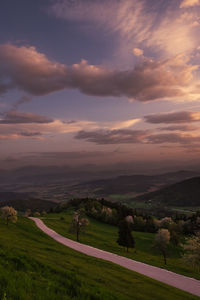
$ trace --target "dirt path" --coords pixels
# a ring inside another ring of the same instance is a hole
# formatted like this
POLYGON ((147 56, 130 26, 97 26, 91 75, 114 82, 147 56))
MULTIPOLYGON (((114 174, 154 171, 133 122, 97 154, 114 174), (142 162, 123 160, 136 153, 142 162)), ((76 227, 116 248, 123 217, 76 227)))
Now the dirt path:
POLYGON ((85 254, 91 256, 112 262, 128 269, 139 273, 147 276, 164 283, 180 289, 200 297, 200 281, 195 279, 174 273, 170 271, 132 260, 128 258, 124 257, 102 250, 83 244, 74 241, 64 237, 54 231, 45 225, 42 220, 32 217, 31 218, 42 231, 51 237, 58 242, 62 244, 75 250, 85 254))

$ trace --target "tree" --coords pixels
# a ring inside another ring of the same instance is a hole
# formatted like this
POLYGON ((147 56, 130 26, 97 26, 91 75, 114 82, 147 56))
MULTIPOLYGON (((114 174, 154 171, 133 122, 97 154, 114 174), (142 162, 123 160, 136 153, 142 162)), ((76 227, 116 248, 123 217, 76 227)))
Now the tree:
POLYGON ((86 217, 85 215, 85 211, 84 209, 80 209, 78 210, 74 213, 74 215, 72 221, 71 227, 72 231, 74 231, 76 234, 76 238, 78 242, 79 240, 79 236, 81 232, 85 229, 85 227, 89 225, 89 221, 86 217))
POLYGON ((160 227, 162 228, 169 229, 170 224, 174 223, 173 222, 171 217, 165 217, 161 219, 160 222, 160 227))
POLYGON ((183 248, 185 252, 183 258, 183 259, 186 263, 191 265, 196 268, 200 269, 200 232, 195 236, 194 236, 191 238, 187 239, 185 244, 182 245, 183 248))
POLYGON ((145 231, 146 221, 142 216, 135 216, 134 219, 134 230, 139 231, 145 231))
POLYGON ((33 217, 40 217, 41 216, 40 212, 36 211, 36 213, 35 211, 33 215, 35 216, 33 217))
POLYGON ((173 222, 169 224, 169 229, 168 227, 170 234, 170 239, 172 243, 174 246, 178 246, 180 242, 181 238, 181 229, 180 224, 178 224, 174 222, 173 222))
POLYGON ((32 213, 30 209, 27 209, 24 214, 25 217, 27 217, 31 216, 32 213))
POLYGON ((129 215, 125 217, 126 222, 130 224, 134 224, 134 221, 132 216, 130 215, 129 215))
POLYGON ((9 221, 12 222, 16 222, 17 220, 17 212, 13 207, 5 206, 6 207, 2 207, 1 210, 1 214, 2 218, 6 220, 6 225, 8 225, 9 221))
POLYGON ((130 248, 134 248, 135 244, 135 243, 134 239, 131 233, 131 222, 127 222, 126 218, 119 223, 119 225, 118 238, 117 243, 122 246, 126 247, 128 253, 128 249, 130 248))
POLYGON ((159 249, 162 254, 164 259, 164 263, 167 264, 166 256, 167 248, 168 243, 169 245, 170 237, 170 231, 169 233, 168 229, 159 229, 159 230, 155 237, 155 246, 159 249))

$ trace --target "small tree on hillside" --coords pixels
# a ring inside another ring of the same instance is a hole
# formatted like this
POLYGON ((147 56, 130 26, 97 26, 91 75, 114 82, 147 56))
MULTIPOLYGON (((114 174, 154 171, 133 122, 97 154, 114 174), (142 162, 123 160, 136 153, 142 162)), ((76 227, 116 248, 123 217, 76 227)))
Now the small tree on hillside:
POLYGON ((135 246, 135 242, 133 237, 131 233, 131 222, 127 222, 126 218, 119 223, 119 225, 118 238, 117 243, 122 246, 126 247, 128 253, 128 249, 130 248, 134 248, 135 246))
POLYGON ((170 237, 170 231, 169 233, 168 229, 159 229, 159 230, 155 237, 155 246, 159 249, 162 254, 164 259, 164 263, 167 264, 166 256, 167 248, 168 243, 169 245, 170 237))
POLYGON ((76 233, 76 238, 78 242, 79 240, 79 236, 82 231, 89 225, 89 220, 86 218, 84 209, 80 209, 75 212, 72 220, 71 229, 73 231, 76 233))
POLYGON ((17 220, 17 212, 13 207, 5 206, 6 207, 2 207, 1 210, 1 214, 2 218, 6 220, 6 224, 7 226, 9 222, 16 222, 17 220))
POLYGON ((187 239, 185 244, 183 246, 182 244, 185 253, 184 254, 183 258, 186 263, 191 265, 199 270, 200 270, 200 232, 196 235, 198 236, 194 236, 191 238, 187 239))

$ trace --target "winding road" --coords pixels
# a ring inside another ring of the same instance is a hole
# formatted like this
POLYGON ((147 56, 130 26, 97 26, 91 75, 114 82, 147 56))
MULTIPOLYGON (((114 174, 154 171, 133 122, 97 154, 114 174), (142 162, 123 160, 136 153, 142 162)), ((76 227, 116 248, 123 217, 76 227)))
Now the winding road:
POLYGON ((93 257, 99 258, 119 265, 128 269, 139 273, 159 281, 169 285, 180 289, 200 297, 200 281, 193 278, 188 277, 178 274, 172 272, 167 270, 156 267, 124 257, 102 250, 83 244, 74 241, 64 237, 51 229, 44 224, 42 220, 37 218, 31 217, 29 218, 34 221, 38 228, 58 242, 64 245, 77 251, 93 257))

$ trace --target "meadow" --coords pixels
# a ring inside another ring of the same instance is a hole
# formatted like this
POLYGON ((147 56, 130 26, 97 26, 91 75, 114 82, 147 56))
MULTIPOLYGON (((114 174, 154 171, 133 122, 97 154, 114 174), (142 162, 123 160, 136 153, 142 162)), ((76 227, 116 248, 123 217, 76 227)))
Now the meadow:
MULTIPOLYGON (((177 300, 192 299, 197 299, 199 298, 151 279, 108 262, 99 260, 82 254, 72 250, 56 242, 39 230, 32 221, 20 216, 18 222, 7 226, 1 219, 0 224, 0 300, 41 300, 45 299, 52 300, 57 299, 61 300, 68 299, 86 300, 143 299, 173 299, 177 300)), ((55 215, 54 222, 58 226, 60 221, 55 220, 59 217, 55 215)), ((53 222, 53 214, 51 218, 50 222, 53 222)))
MULTIPOLYGON (((85 233, 80 236, 80 242, 108 251, 139 261, 144 262, 148 264, 167 269, 174 272, 199 279, 200 279, 200 274, 189 266, 185 265, 182 260, 182 249, 180 246, 176 247, 171 243, 169 245, 167 251, 167 265, 164 264, 163 259, 159 251, 155 248, 154 244, 155 234, 151 233, 134 231, 132 232, 135 239, 135 249, 132 249, 127 253, 125 249, 117 244, 118 232, 118 228, 115 226, 100 222, 92 218, 89 218, 90 223, 85 233)), ((72 221, 73 214, 73 210, 69 209, 65 212, 49 214, 42 218, 45 224, 53 229, 62 235, 71 239, 75 240, 76 238, 75 234, 69 231, 70 225, 72 221)))

